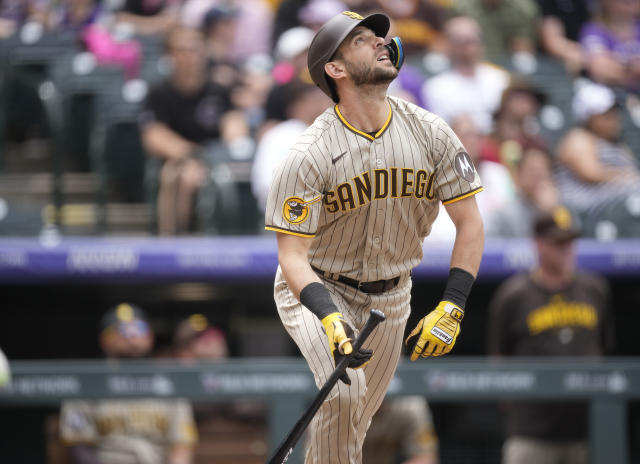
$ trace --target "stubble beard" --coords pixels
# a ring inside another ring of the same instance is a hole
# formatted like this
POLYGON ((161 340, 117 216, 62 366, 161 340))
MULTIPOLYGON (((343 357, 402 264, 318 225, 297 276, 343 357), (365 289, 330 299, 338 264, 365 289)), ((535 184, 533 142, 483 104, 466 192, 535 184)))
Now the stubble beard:
POLYGON ((345 67, 355 85, 358 86, 368 86, 387 85, 397 77, 399 71, 394 67, 383 68, 377 67, 371 67, 364 63, 358 65, 345 61, 345 67))

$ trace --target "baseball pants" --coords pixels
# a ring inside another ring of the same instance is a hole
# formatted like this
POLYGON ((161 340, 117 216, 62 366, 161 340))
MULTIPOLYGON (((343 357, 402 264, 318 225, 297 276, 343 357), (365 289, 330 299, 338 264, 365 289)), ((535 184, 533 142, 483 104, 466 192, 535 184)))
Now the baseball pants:
MULTIPOLYGON (((338 309, 343 315, 345 320, 358 332, 367 321, 370 309, 380 309, 387 319, 375 329, 365 343, 364 348, 372 349, 374 353, 370 362, 361 369, 346 369, 351 381, 350 386, 338 381, 310 424, 308 431, 305 464, 361 464, 363 442, 372 417, 380 406, 395 372, 402 350, 405 327, 410 313, 411 279, 409 273, 403 275, 395 288, 380 294, 367 294, 345 284, 331 280, 322 279, 338 309)), ((285 328, 296 343, 314 375, 317 387, 321 388, 335 368, 323 327, 318 318, 301 304, 290 291, 279 268, 275 282, 274 295, 279 314, 285 328)))

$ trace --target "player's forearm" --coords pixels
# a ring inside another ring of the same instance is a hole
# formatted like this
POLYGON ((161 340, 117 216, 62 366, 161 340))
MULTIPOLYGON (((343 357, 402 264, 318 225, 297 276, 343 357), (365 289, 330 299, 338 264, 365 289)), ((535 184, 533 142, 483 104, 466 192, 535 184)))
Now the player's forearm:
POLYGON ((170 160, 184 159, 190 156, 199 146, 185 139, 161 123, 151 123, 145 127, 142 133, 142 140, 145 148, 150 155, 159 157, 163 159, 170 160))
POLYGON ((281 269, 289 287, 296 298, 300 299, 300 292, 309 284, 313 282, 321 282, 316 273, 312 270, 308 261, 308 252, 311 239, 299 237, 282 233, 278 233, 278 258, 281 269))
POLYGON ((450 266, 452 268, 459 268, 469 273, 475 277, 477 275, 482 256, 484 244, 484 228, 482 220, 476 208, 475 213, 471 213, 456 225, 456 237, 452 252, 450 266))

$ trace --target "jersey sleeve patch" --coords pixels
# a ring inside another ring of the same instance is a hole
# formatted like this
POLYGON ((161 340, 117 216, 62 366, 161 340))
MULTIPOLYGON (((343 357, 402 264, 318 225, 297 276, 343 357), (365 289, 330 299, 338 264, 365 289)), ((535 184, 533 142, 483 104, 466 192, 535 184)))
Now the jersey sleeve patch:
POLYGON ((283 204, 282 211, 283 217, 289 224, 300 224, 307 220, 309 216, 309 205, 318 201, 322 198, 319 196, 311 200, 305 202, 301 197, 293 196, 286 199, 283 204))
POLYGON ((467 153, 463 151, 461 151, 456 154, 454 162, 454 168, 457 174, 468 182, 473 182, 475 175, 475 171, 471 159, 467 153))

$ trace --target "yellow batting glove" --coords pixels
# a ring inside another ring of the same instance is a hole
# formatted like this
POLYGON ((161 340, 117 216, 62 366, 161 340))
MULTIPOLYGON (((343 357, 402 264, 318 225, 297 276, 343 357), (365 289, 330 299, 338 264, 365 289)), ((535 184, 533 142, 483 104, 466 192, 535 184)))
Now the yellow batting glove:
POLYGON ((323 318, 321 321, 325 329, 325 332, 328 338, 331 354, 335 357, 336 356, 335 351, 337 349, 339 355, 347 355, 352 353, 352 343, 353 331, 343 318, 342 314, 338 312, 334 312, 323 318))
POLYGON ((410 359, 414 361, 420 357, 440 356, 449 352, 453 347, 460 332, 460 324, 464 315, 464 311, 458 306, 448 301, 441 301, 436 308, 421 320, 410 334, 405 341, 405 346, 409 347, 413 346, 410 359))
MULTIPOLYGON (((354 336, 354 332, 350 325, 343 319, 343 315, 338 312, 334 312, 320 320, 323 325, 328 339, 330 349, 336 366, 337 366, 343 356, 351 354, 353 350, 352 342, 354 336)), ((371 350, 360 348, 360 350, 354 354, 347 366, 355 369, 363 367, 368 363, 373 354, 371 350)), ((350 384, 350 380, 346 371, 340 379, 346 384, 350 384)))

